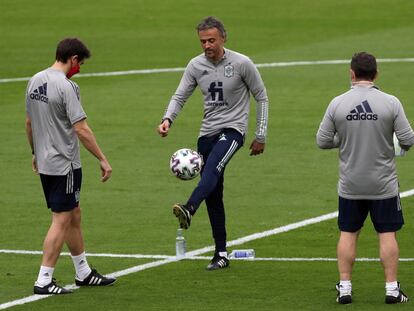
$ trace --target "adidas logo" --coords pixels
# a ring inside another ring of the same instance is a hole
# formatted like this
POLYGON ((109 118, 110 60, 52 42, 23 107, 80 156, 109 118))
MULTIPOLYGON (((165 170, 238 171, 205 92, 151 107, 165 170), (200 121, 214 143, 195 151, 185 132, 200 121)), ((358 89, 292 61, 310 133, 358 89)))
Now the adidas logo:
POLYGON ((204 77, 204 75, 208 75, 208 71, 206 70, 204 70, 202 74, 204 77))
POLYGON ((227 140, 225 134, 224 133, 220 135, 219 140, 220 141, 226 141, 227 140))
POLYGON ((350 111, 350 112, 346 117, 347 121, 360 120, 372 120, 374 121, 378 119, 378 115, 373 112, 368 102, 369 101, 364 100, 361 104, 356 106, 356 108, 350 111))
POLYGON ((40 86, 36 89, 30 94, 30 98, 35 100, 39 100, 43 102, 48 103, 47 90, 47 83, 44 83, 44 84, 40 86))

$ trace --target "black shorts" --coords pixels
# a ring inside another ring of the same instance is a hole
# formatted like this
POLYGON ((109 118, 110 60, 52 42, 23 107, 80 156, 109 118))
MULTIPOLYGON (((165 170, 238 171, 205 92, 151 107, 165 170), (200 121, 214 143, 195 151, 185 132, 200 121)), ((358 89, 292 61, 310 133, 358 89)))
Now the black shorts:
POLYGON ((338 226, 341 231, 350 232, 356 232, 361 229, 368 214, 369 213, 375 229, 378 233, 395 232, 399 230, 404 223, 401 204, 399 196, 396 196, 391 198, 379 200, 352 200, 339 197, 339 205, 338 226))
POLYGON ((80 192, 81 190, 82 174, 81 168, 78 169, 70 170, 68 174, 60 176, 40 174, 41 181, 48 208, 57 213, 71 210, 79 206, 80 192))

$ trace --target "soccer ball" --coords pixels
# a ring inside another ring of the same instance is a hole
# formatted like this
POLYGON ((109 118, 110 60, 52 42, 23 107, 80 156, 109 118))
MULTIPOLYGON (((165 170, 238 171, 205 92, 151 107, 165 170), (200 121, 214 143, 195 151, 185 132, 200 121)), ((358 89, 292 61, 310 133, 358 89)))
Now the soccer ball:
POLYGON ((170 162, 170 168, 173 174, 178 178, 182 180, 190 180, 198 176, 202 168, 203 162, 201 155, 195 151, 187 148, 177 150, 171 157, 170 162))

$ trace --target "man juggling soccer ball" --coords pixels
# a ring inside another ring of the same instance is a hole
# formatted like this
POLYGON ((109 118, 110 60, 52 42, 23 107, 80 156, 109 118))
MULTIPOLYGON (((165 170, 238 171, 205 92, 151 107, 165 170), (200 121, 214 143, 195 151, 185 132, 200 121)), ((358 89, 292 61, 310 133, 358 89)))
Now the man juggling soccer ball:
POLYGON ((268 98, 261 76, 252 61, 246 56, 223 47, 227 37, 223 23, 214 17, 207 17, 201 21, 196 28, 202 49, 204 53, 192 59, 188 64, 180 83, 167 108, 161 123, 158 127, 158 133, 163 137, 167 136, 171 125, 196 87, 199 86, 204 98, 204 115, 197 144, 199 153, 203 156, 204 164, 201 173, 201 179, 188 200, 185 204, 174 204, 173 209, 174 215, 178 218, 181 228, 188 229, 192 218, 203 200, 206 203, 215 243, 215 255, 206 269, 215 270, 229 266, 226 245, 226 237, 225 216, 223 198, 224 173, 226 166, 232 157, 244 143, 248 120, 250 101, 250 93, 252 93, 257 103, 256 137, 250 145, 251 155, 258 155, 264 152, 267 128, 268 112, 268 98))

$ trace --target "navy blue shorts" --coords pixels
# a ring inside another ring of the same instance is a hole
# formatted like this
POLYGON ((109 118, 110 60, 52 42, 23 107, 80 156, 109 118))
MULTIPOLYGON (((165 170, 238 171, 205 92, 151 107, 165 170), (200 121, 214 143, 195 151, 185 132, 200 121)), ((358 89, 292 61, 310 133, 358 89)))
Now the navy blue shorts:
POLYGON ((393 232, 399 231, 404 223, 402 208, 399 196, 396 196, 391 198, 379 200, 352 200, 339 197, 339 205, 338 226, 341 231, 350 232, 356 232, 361 229, 368 214, 369 213, 375 229, 378 233, 393 232))
POLYGON ((82 173, 81 168, 78 169, 70 170, 68 174, 60 176, 40 174, 40 177, 46 201, 47 205, 52 211, 57 213, 61 212, 70 211, 75 208, 79 206, 80 193, 82 180, 82 173))

